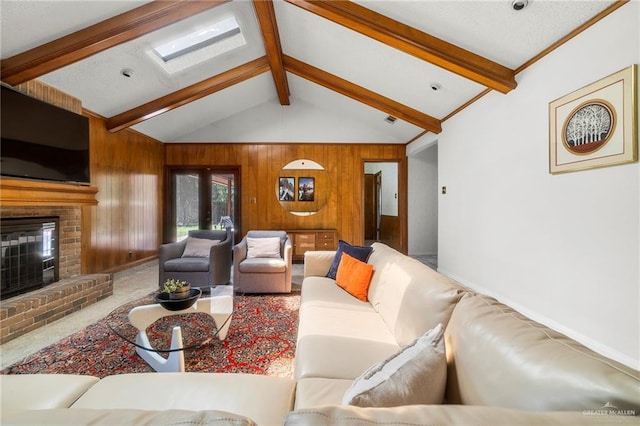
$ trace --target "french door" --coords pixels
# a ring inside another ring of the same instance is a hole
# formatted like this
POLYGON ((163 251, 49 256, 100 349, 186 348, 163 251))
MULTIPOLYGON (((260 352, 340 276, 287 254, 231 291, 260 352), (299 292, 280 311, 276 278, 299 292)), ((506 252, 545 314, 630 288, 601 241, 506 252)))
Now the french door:
POLYGON ((168 176, 165 230, 165 243, 185 239, 189 230, 200 229, 222 229, 233 225, 235 234, 239 234, 240 229, 239 182, 239 168, 228 168, 202 167, 200 168, 172 168, 168 170, 168 176))

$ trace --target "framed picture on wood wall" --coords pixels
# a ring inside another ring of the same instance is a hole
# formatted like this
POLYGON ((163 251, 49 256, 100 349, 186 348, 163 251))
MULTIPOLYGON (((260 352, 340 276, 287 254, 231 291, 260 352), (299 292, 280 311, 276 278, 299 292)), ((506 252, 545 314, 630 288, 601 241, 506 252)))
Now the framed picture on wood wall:
POLYGON ((638 161, 637 80, 637 65, 633 65, 549 103, 549 173, 555 174, 628 163, 638 161))
POLYGON ((315 201, 315 179, 312 177, 300 177, 298 180, 298 201, 315 201))
POLYGON ((295 201, 295 179, 292 177, 279 177, 279 191, 278 193, 279 201, 295 201))

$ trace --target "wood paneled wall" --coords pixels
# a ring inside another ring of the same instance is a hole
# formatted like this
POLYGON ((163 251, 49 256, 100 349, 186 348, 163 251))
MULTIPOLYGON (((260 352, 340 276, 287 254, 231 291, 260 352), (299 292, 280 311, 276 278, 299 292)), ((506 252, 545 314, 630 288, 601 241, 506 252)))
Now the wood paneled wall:
POLYGON ((15 89, 25 94, 59 107, 82 115, 82 103, 80 99, 71 96, 66 93, 61 91, 38 80, 32 80, 13 87, 15 89))
POLYGON ((180 144, 165 144, 165 162, 167 166, 239 166, 241 171, 241 234, 253 229, 337 229, 339 238, 354 244, 364 244, 363 190, 365 161, 399 161, 399 217, 401 224, 400 246, 406 253, 407 181, 405 145, 373 144, 180 144), (331 192, 327 204, 317 214, 309 216, 294 216, 283 209, 277 198, 277 180, 281 167, 296 159, 309 159, 323 165, 329 174, 331 192))
POLYGON ((37 80, 33 80, 15 87, 20 91, 55 105, 87 116, 90 121, 90 155, 91 187, 81 187, 56 183, 3 180, 3 206, 31 206, 82 205, 81 270, 84 275, 123 268, 140 260, 156 255, 162 238, 162 214, 164 159, 164 147, 160 142, 130 130, 113 133, 106 131, 105 119, 82 109, 82 101, 37 80), (20 193, 19 198, 7 200, 6 198, 16 191, 20 193), (92 195, 97 187, 97 205, 92 205, 95 201, 92 195))
POLYGON ((90 120, 90 138, 91 184, 98 188, 98 206, 83 207, 82 265, 84 273, 95 273, 119 268, 156 254, 162 238, 162 214, 164 159, 164 147, 159 141, 129 130, 113 133, 107 132, 104 118, 85 112, 90 120))

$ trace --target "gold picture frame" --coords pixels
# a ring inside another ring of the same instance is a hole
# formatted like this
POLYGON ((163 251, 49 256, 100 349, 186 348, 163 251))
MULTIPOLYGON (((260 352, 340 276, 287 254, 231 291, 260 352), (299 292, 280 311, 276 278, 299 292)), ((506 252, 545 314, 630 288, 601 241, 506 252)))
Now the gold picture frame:
POLYGON ((637 64, 635 64, 553 101, 549 105, 549 173, 556 174, 629 163, 638 161, 637 64))

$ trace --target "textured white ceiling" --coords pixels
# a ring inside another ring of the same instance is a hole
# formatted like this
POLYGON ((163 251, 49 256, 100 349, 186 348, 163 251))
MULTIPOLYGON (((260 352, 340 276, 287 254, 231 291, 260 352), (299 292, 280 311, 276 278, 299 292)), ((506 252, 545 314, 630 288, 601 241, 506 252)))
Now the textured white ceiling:
POLYGON ((513 69, 518 67, 534 56, 613 3, 613 1, 597 0, 529 0, 529 5, 524 10, 516 11, 511 7, 511 0, 412 0, 404 1, 354 0, 354 2, 403 23, 440 38, 513 69))
POLYGON ((40 79, 44 82, 81 98, 85 107, 102 115, 109 117, 165 95, 265 55, 265 52, 254 11, 251 2, 242 1, 228 3, 115 47, 46 75, 40 79), (248 42, 245 46, 221 55, 180 72, 169 74, 147 54, 151 49, 176 37, 225 18, 232 14, 236 17, 248 42), (134 73, 132 78, 123 77, 120 73, 123 68, 133 69, 134 73))
MULTIPOLYGON (((105 117, 110 117, 265 55, 265 49, 251 0, 235 0, 43 76, 41 80, 81 99, 85 108, 105 117), (236 16, 248 44, 171 76, 146 54, 149 49, 174 37, 230 15, 236 16), (125 78, 119 72, 124 68, 134 69, 133 77, 125 78)), ((278 101, 272 76, 268 72, 202 99, 135 125, 134 129, 164 142, 315 142, 406 143, 422 133, 423 129, 399 120, 392 126, 384 121, 387 114, 288 73, 291 106, 282 106, 278 101)), ((484 90, 483 86, 408 55, 281 0, 274 0, 282 47, 285 54, 432 116, 440 120, 484 90), (433 91, 430 86, 434 82, 442 84, 442 90, 433 91)), ((610 5, 613 1, 529 0, 530 6, 521 12, 513 12, 510 0, 444 1, 420 0, 356 0, 359 4, 509 67, 515 69, 610 5)), ((3 0, 0 4, 1 34, 0 55, 6 58, 146 3, 132 0, 96 1, 34 1, 3 0)), ((526 78, 526 73, 516 78, 526 78)))

